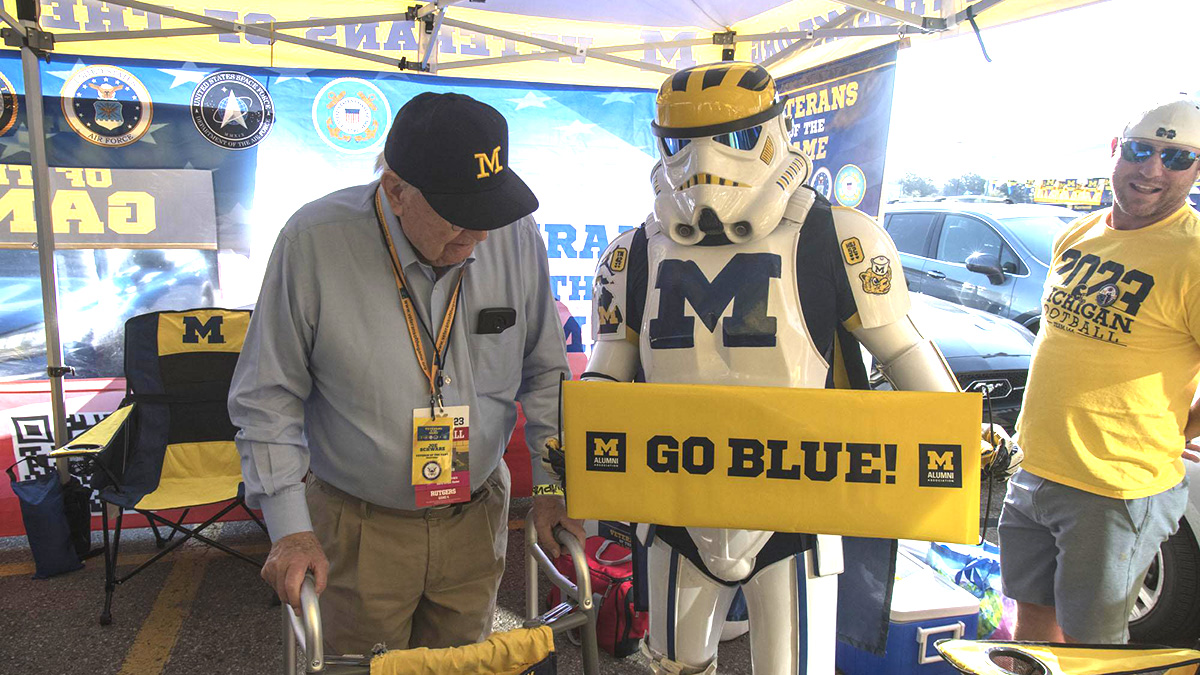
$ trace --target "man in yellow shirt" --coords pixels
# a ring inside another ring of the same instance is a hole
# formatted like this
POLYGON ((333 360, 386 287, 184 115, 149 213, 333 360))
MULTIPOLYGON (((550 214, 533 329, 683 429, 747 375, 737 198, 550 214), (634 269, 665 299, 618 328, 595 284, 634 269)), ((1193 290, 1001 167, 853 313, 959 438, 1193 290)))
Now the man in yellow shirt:
POLYGON ((1011 478, 999 526, 1003 591, 1017 601, 1017 640, 1123 643, 1128 640, 1128 616, 1138 588, 1160 544, 1175 532, 1186 505, 1187 487, 1182 458, 1187 440, 1200 434, 1200 405, 1193 404, 1200 367, 1200 215, 1186 200, 1200 170, 1200 102, 1182 97, 1140 114, 1112 141, 1114 206, 1076 220, 1056 241, 1044 292, 1042 327, 1035 346, 1017 439, 1026 455, 1022 470, 1011 478))

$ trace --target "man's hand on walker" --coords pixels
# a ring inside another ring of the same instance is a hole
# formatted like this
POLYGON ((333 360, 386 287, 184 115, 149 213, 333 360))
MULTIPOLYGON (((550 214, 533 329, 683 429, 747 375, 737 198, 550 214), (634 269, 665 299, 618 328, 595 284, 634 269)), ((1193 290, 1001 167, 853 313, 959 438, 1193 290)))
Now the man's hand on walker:
POLYGON ((329 564, 318 540, 313 532, 307 531, 288 535, 274 542, 260 575, 276 592, 281 601, 292 606, 298 614, 301 610, 301 588, 305 573, 312 571, 315 581, 315 589, 318 594, 322 593, 326 587, 329 564))
POLYGON ((566 515, 565 499, 558 495, 538 495, 533 498, 533 504, 529 513, 527 527, 531 524, 536 530, 538 542, 550 558, 557 558, 561 553, 559 544, 554 538, 552 532, 554 526, 559 525, 578 538, 581 545, 585 544, 586 536, 582 521, 571 519, 566 515))

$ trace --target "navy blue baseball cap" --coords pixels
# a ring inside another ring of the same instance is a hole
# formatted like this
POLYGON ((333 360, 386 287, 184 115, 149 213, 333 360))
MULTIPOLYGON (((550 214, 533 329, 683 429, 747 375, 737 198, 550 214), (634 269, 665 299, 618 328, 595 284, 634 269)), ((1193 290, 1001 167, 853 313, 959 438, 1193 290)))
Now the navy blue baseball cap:
POLYGON ((384 151, 386 163, 401 179, 419 189, 432 208, 445 220, 460 228, 483 231, 497 229, 530 214, 538 208, 538 199, 509 165, 509 140, 506 120, 497 110, 468 96, 454 93, 437 94, 426 92, 413 97, 398 111, 389 132, 384 151))

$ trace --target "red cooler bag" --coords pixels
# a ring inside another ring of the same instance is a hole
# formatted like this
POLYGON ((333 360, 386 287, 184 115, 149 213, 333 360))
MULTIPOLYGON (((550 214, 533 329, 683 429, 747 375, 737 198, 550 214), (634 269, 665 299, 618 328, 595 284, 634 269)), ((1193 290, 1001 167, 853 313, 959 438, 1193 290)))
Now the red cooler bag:
MULTIPOLYGON (((617 657, 624 657, 636 652, 640 641, 648 629, 648 613, 635 611, 633 601, 633 563, 630 549, 600 536, 590 536, 585 543, 585 551, 590 572, 593 597, 598 605, 597 626, 598 645, 603 650, 617 657)), ((553 562, 557 569, 571 581, 575 582, 575 565, 570 555, 564 554, 553 562)), ((562 602, 558 587, 552 587, 547 599, 549 608, 562 602)))

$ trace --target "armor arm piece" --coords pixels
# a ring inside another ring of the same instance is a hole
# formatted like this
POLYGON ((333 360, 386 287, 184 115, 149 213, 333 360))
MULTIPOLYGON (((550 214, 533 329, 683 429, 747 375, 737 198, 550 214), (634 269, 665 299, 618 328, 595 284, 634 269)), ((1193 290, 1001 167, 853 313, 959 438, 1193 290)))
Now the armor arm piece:
POLYGON ((961 392, 955 377, 935 344, 922 336, 909 317, 905 314, 900 320, 881 326, 871 328, 859 327, 851 330, 855 336, 879 362, 880 370, 896 390, 917 391, 961 392))
POLYGON ((631 316, 632 309, 628 292, 637 292, 629 287, 632 248, 638 231, 635 229, 621 234, 611 243, 600 259, 595 274, 592 305, 592 336, 595 344, 582 380, 610 380, 628 382, 634 379, 639 364, 638 331, 640 327, 640 316, 631 316))
POLYGON ((639 349, 637 343, 624 340, 598 341, 594 345, 592 355, 587 364, 586 370, 581 377, 582 380, 606 380, 622 382, 629 382, 633 380, 639 364, 639 349))
POLYGON ((891 238, 875 220, 861 211, 843 207, 833 207, 832 212, 841 256, 853 294, 859 321, 864 328, 871 329, 896 322, 908 313, 910 301, 899 255, 891 238))
POLYGON ((627 283, 630 258, 630 247, 637 229, 622 233, 613 240, 600 259, 594 276, 591 323, 593 340, 598 344, 606 341, 629 340, 636 342, 636 333, 640 326, 630 326, 628 312, 627 283))

